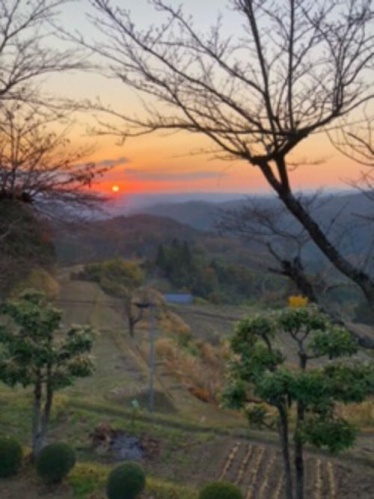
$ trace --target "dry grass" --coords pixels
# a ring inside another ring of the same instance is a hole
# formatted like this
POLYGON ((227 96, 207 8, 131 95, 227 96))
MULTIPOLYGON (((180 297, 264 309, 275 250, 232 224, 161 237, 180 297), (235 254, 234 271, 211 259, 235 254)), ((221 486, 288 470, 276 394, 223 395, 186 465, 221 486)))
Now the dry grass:
POLYGON ((205 402, 218 403, 218 394, 222 387, 224 375, 225 365, 221 351, 221 347, 214 347, 207 343, 200 341, 194 342, 191 340, 185 344, 181 343, 180 334, 173 337, 164 337, 159 339, 156 343, 156 351, 158 356, 163 359, 166 368, 172 372, 190 392, 197 398, 205 402))
POLYGON ((362 430, 372 428, 374 427, 374 400, 370 399, 365 401, 361 403, 345 405, 338 406, 339 415, 345 418, 349 421, 354 424, 362 430))
POLYGON ((55 299, 58 295, 60 287, 58 283, 54 277, 48 272, 44 269, 40 267, 34 267, 26 276, 24 279, 17 283, 17 285, 12 289, 10 293, 10 297, 13 298, 17 297, 20 293, 26 289, 31 288, 36 289, 45 293, 47 297, 51 299, 55 299))

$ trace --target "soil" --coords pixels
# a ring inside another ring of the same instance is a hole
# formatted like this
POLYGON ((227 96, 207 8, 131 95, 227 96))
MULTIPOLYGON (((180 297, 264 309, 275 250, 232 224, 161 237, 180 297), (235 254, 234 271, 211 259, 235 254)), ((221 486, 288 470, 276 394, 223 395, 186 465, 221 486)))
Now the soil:
MULTIPOLYGON (((283 467, 279 448, 275 445, 245 440, 235 440, 231 438, 221 438, 214 441, 191 447, 186 444, 185 451, 186 460, 183 464, 177 461, 168 470, 162 469, 162 463, 148 463, 148 468, 160 475, 168 475, 173 481, 190 484, 199 487, 205 482, 213 480, 225 480, 236 484, 242 489, 245 499, 280 499, 284 497, 283 467)), ((305 498, 310 499, 374 499, 374 475, 372 467, 357 464, 317 454, 306 454, 305 463, 305 498)))
MULTIPOLYGON (((243 491, 245 499, 281 499, 284 495, 284 488, 281 457, 277 446, 258 441, 215 436, 198 442, 188 434, 182 437, 171 429, 161 442, 148 441, 144 443, 146 449, 153 450, 142 458, 148 474, 175 482, 198 487, 210 480, 227 480, 237 484, 243 491)), ((66 285, 61 300, 71 322, 92 322, 96 327, 105 329, 96 342, 97 374, 76 384, 74 394, 84 396, 92 393, 97 400, 107 401, 109 397, 127 408, 134 398, 145 408, 148 400, 147 364, 142 370, 138 365, 136 356, 130 357, 129 341, 123 335, 123 344, 117 344, 108 331, 123 331, 123 318, 106 307, 96 305, 109 300, 93 284, 73 282, 66 285), (83 295, 89 303, 81 303, 83 295)), ((306 454, 306 499, 374 499, 374 468, 356 462, 328 457, 323 454, 306 454)), ((192 420, 215 422, 226 428, 231 425, 231 419, 225 413, 193 399, 184 389, 172 390, 173 379, 156 372, 156 388, 155 407, 159 413, 164 406, 165 412, 184 411, 193 414, 192 420), (172 392, 173 397, 166 397, 163 393, 165 386, 172 392)), ((14 479, 0 479, 0 499, 34 499, 39 498, 52 499, 73 499, 73 493, 67 485, 48 489, 39 483, 35 475, 26 471, 14 479)), ((198 336, 203 329, 214 339, 226 334, 234 317, 222 323, 222 317, 214 321, 209 313, 204 323, 202 314, 194 316, 188 312, 184 318, 193 317, 192 329, 198 336)), ((358 459, 372 459, 374 448, 374 439, 366 436, 359 437, 357 445, 350 455, 358 459)), ((102 490, 86 499, 103 498, 102 490)), ((97 456, 99 462, 104 456, 97 456)))
MULTIPOLYGON (((199 487, 205 482, 213 480, 224 480, 237 484, 243 492, 245 499, 282 499, 284 495, 284 485, 282 463, 279 449, 276 445, 242 439, 234 439, 227 437, 217 437, 205 442, 191 444, 186 440, 180 443, 181 448, 172 459, 166 460, 161 457, 163 448, 159 449, 159 441, 155 452, 147 452, 142 461, 147 473, 168 479, 174 482, 199 487)), ((358 464, 317 454, 305 454, 305 498, 310 499, 373 499, 374 481, 373 467, 358 464)), ((48 488, 40 483, 34 474, 26 471, 18 477, 0 480, 0 499, 18 499, 23 497, 29 499, 43 498, 48 499, 71 499, 75 496, 66 484, 52 488, 48 488)), ((155 439, 148 440, 144 437, 144 449, 155 449, 155 439)), ((101 499, 105 496, 101 490, 86 499, 101 499)))
POLYGON ((48 488, 45 486, 38 483, 28 476, 22 476, 22 478, 18 477, 0 480, 0 495, 1 499, 38 499, 42 498, 47 499, 70 499, 74 497, 73 493, 69 486, 65 484, 58 486, 48 488))

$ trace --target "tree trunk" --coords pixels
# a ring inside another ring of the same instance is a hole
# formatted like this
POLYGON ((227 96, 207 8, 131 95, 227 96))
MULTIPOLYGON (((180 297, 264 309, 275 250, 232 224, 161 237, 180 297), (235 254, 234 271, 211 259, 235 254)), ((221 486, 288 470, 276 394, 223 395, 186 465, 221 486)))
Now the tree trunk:
POLYGON ((313 218, 298 199, 291 193, 285 195, 279 194, 280 199, 295 217, 305 228, 313 241, 316 245, 339 271, 344 275, 357 284, 365 296, 369 304, 374 305, 374 281, 369 275, 350 263, 328 239, 317 222, 313 218))
POLYGON ((295 447, 294 445, 295 453, 294 460, 296 476, 296 499, 304 499, 304 471, 303 448, 303 444, 301 440, 298 436, 298 430, 300 429, 300 425, 304 420, 305 411, 303 402, 297 402, 297 421, 295 433, 295 447))
MULTIPOLYGON (((303 296, 307 297, 310 302, 314 303, 318 303, 318 297, 315 292, 311 283, 308 279, 305 273, 305 270, 297 257, 292 260, 281 260, 280 263, 282 269, 280 273, 291 280, 296 286, 303 296)), ((273 269, 269 269, 270 271, 273 269)))
POLYGON ((45 446, 46 440, 49 424, 50 419, 50 415, 53 401, 53 391, 51 383, 51 368, 49 365, 47 368, 46 397, 44 406, 43 411, 41 422, 40 437, 40 450, 45 446))
MULTIPOLYGON (((327 237, 320 226, 303 205, 295 196, 290 189, 289 186, 276 178, 268 162, 265 160, 257 163, 266 179, 277 194, 290 213, 298 220, 308 233, 315 244, 337 269, 357 285, 363 292, 369 304, 374 305, 374 281, 368 274, 361 270, 357 266, 353 265, 339 252, 337 248, 327 237)), ((283 170, 284 158, 279 158, 276 165, 283 170)))
POLYGON ((128 319, 129 334, 131 338, 134 338, 135 322, 133 318, 134 317, 129 316, 128 319))
POLYGON ((133 305, 131 297, 127 300, 126 301, 125 306, 126 310, 126 314, 128 318, 128 322, 129 334, 132 339, 134 337, 135 329, 135 325, 142 319, 143 313, 143 309, 139 309, 136 315, 134 312, 134 305, 133 305))
POLYGON ((41 449, 40 441, 41 423, 41 411, 42 389, 42 383, 40 373, 38 373, 36 381, 34 387, 33 408, 32 423, 32 459, 36 459, 37 456, 41 449))
MULTIPOLYGON (((296 406, 297 410, 296 419, 296 426, 294 434, 294 462, 296 478, 296 499, 304 499, 304 471, 303 448, 303 443, 300 437, 300 431, 305 419, 305 406, 303 402, 299 400, 296 406)), ((308 358, 304 350, 304 345, 303 340, 298 340, 298 346, 299 366, 301 371, 305 373, 308 358)))
POLYGON ((294 499, 293 490, 292 476, 291 469, 289 448, 288 425, 288 419, 287 410, 284 404, 278 406, 279 419, 278 424, 278 430, 280 439, 282 454, 283 463, 284 465, 285 481, 286 499, 294 499))

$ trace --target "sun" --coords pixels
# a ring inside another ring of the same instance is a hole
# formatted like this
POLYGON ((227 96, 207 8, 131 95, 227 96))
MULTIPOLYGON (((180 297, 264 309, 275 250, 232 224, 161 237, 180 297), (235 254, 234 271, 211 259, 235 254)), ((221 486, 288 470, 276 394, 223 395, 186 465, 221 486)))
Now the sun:
POLYGON ((116 193, 119 192, 119 186, 117 185, 113 185, 111 189, 112 191, 112 192, 116 193))

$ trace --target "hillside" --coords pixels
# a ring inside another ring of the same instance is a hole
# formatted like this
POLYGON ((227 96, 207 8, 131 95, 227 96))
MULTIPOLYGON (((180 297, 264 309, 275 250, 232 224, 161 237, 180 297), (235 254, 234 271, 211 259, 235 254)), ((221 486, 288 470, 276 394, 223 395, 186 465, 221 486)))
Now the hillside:
MULTIPOLYGON (((281 455, 275 432, 249 430, 246 420, 234 412, 225 410, 196 398, 156 348, 155 399, 155 413, 149 414, 147 408, 149 393, 149 323, 147 317, 139 326, 134 340, 130 339, 125 328, 122 303, 106 295, 96 284, 70 280, 70 271, 66 269, 59 272, 60 294, 55 303, 64 310, 66 321, 92 324, 98 331, 93 354, 96 359, 96 370, 93 376, 80 381, 56 396, 50 436, 51 441, 62 439, 73 445, 77 453, 78 463, 64 485, 48 489, 40 483, 28 464, 19 477, 0 481, 0 495, 2 499, 34 498, 87 499, 105 499, 105 478, 112 467, 121 459, 118 447, 94 444, 93 436, 101 431, 114 431, 121 435, 130 435, 143 444, 141 461, 147 472, 147 489, 142 499, 197 499, 199 488, 208 480, 228 480, 238 485, 247 499, 280 499, 285 494, 281 455), (140 410, 132 411, 132 403, 135 399, 140 403, 140 410)), ((374 442, 370 431, 361 434, 355 447, 339 458, 309 449, 306 455, 306 497, 316 499, 351 499, 355 497, 371 499, 374 484, 372 471, 374 442)), ((198 340, 211 341, 229 334, 235 321, 249 311, 244 308, 226 307, 174 307, 174 312, 188 323, 193 337, 198 340)), ((24 445, 28 444, 31 409, 29 393, 19 389, 15 398, 14 392, 2 385, 0 391, 1 410, 0 421, 10 435, 16 436, 24 445)), ((162 321, 156 320, 155 331, 155 342, 171 337, 162 321)), ((372 418, 357 407, 350 417, 357 417, 360 413, 371 429, 373 422, 372 418)))
MULTIPOLYGON (((105 220, 95 220, 88 222, 76 224, 66 224, 53 228, 53 239, 59 263, 63 265, 112 258, 116 256, 127 258, 137 257, 148 258, 155 258, 158 246, 162 244, 169 244, 175 239, 188 242, 192 245, 195 251, 205 251, 210 258, 222 257, 229 262, 246 265, 256 269, 259 256, 255 248, 250 248, 236 238, 221 235, 213 231, 203 231, 177 221, 170 217, 147 214, 140 214, 136 215, 117 217, 105 220)), ((265 256, 262 251, 261 258, 265 256)))
POLYGON ((140 214, 126 217, 122 216, 106 220, 95 220, 88 222, 76 224, 67 224, 55 228, 53 237, 58 259, 62 264, 86 261, 107 259, 116 256, 130 257, 155 255, 159 242, 170 241, 174 238, 189 241, 197 237, 197 231, 189 226, 180 223, 167 217, 144 214, 140 214))
MULTIPOLYGON (((280 201, 276 198, 272 196, 248 196, 237 200, 219 201, 216 202, 199 200, 161 203, 156 203, 150 206, 140 207, 137 208, 138 213, 145 213, 172 218, 172 219, 199 229, 208 230, 213 228, 222 211, 236 209, 240 208, 248 202, 253 202, 267 208, 276 208, 281 205, 280 201)), ((373 201, 367 197, 364 193, 356 192, 338 192, 334 194, 322 194, 312 208, 311 211, 315 213, 321 221, 328 223, 333 219, 343 223, 357 219, 357 215, 362 216, 369 216, 373 211, 373 201)), ((309 197, 305 195, 306 200, 309 197)))
POLYGON ((151 213, 157 216, 167 216, 179 222, 200 230, 212 230, 219 218, 220 210, 227 206, 240 206, 241 201, 237 201, 220 203, 216 203, 201 201, 186 201, 188 202, 164 204, 157 204, 141 210, 145 213, 151 213))

